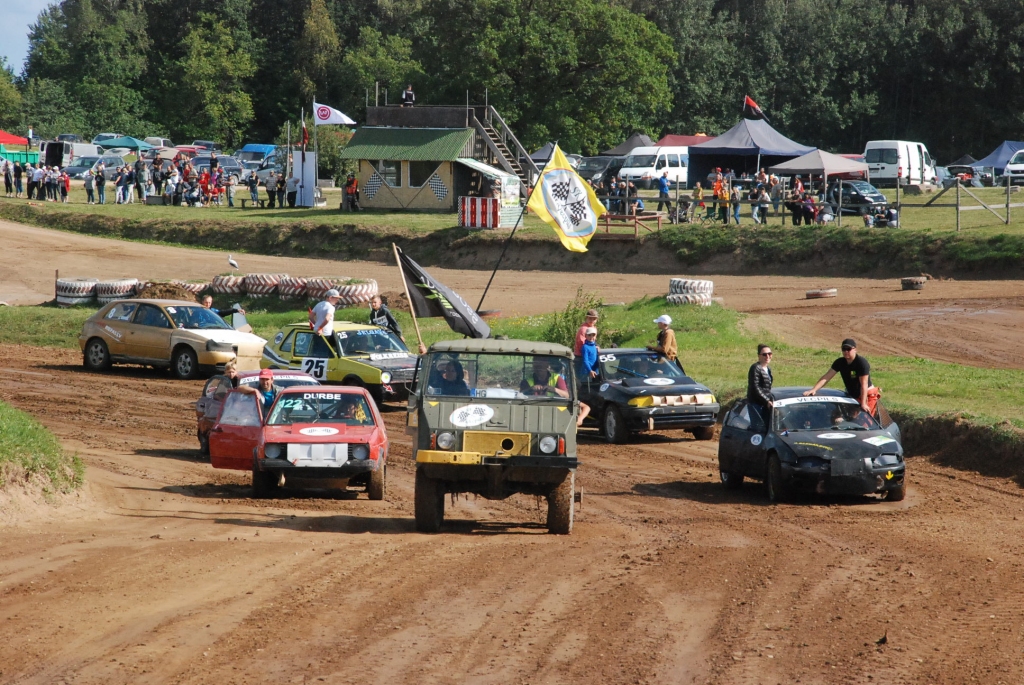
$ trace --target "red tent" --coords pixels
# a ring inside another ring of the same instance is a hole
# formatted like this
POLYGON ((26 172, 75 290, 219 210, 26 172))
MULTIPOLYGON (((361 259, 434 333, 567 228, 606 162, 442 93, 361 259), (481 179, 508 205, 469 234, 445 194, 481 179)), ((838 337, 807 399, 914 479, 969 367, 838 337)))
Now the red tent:
POLYGON ((0 131, 0 144, 7 145, 17 145, 24 146, 28 145, 28 139, 14 135, 1 130, 0 131))
POLYGON ((657 143, 658 146, 689 146, 696 145, 710 141, 714 137, 703 135, 681 135, 669 134, 662 137, 657 143))

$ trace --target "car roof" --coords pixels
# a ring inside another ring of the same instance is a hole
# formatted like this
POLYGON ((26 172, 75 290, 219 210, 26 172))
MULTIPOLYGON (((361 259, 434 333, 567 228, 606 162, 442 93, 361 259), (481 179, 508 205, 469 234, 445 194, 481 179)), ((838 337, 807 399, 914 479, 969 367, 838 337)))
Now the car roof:
POLYGON ((160 306, 172 306, 176 305, 181 306, 201 306, 200 304, 194 301, 177 300, 171 299, 131 298, 127 298, 123 300, 117 300, 112 304, 117 304, 129 302, 132 303, 141 303, 152 304, 160 306))
MULTIPOLYGON (((316 380, 314 377, 307 373, 288 369, 265 369, 271 371, 274 376, 291 376, 300 377, 304 379, 316 380)), ((237 375, 241 378, 258 377, 263 370, 249 370, 245 371, 239 371, 237 375)))
MULTIPOLYGON (((810 386, 805 386, 795 387, 772 388, 772 394, 775 399, 788 399, 802 396, 805 391, 810 390, 810 386)), ((821 397, 850 397, 846 392, 838 390, 824 388, 817 391, 816 396, 821 397)))
MULTIPOLYGON (((381 329, 381 327, 368 324, 364 324, 347 321, 334 321, 333 326, 336 331, 340 327, 346 330, 362 330, 381 329)), ((310 330, 309 322, 295 323, 286 325, 283 329, 301 329, 310 330)))
POLYGON ((529 354, 559 356, 573 358, 572 350, 560 344, 543 342, 511 339, 469 339, 442 341, 432 344, 429 349, 430 352, 468 352, 529 354))
POLYGON ((321 385, 313 387, 305 386, 293 386, 281 389, 279 394, 289 394, 314 392, 319 393, 336 393, 369 396, 368 390, 360 386, 321 385))

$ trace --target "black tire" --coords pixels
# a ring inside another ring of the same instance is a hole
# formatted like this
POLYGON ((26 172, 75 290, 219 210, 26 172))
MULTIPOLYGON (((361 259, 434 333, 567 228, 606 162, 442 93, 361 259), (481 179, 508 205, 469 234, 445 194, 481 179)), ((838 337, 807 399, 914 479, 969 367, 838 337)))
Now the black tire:
POLYGON ((172 356, 171 363, 171 370, 173 375, 180 380, 193 380, 199 376, 199 367, 197 355, 194 350, 186 345, 182 345, 175 350, 172 356))
POLYGON ((570 472, 566 478, 547 497, 548 502, 547 521, 548 532, 552 534, 565 535, 571 534, 574 520, 574 501, 575 495, 574 480, 575 472, 570 472))
POLYGON ((714 436, 714 426, 706 426, 704 427, 696 427, 691 431, 695 439, 701 441, 705 441, 712 440, 714 436))
POLYGON ((602 427, 605 438, 608 443, 617 444, 625 443, 628 436, 629 432, 620 411, 614 405, 609 405, 606 409, 602 418, 602 427))
POLYGON ((416 472, 414 498, 415 520, 416 531, 427 533, 439 532, 444 516, 444 500, 445 492, 442 482, 426 476, 422 467, 418 467, 416 472))
POLYGON ((253 467, 252 474, 252 489, 254 498, 267 498, 272 496, 277 487, 277 476, 272 472, 261 471, 253 467))
POLYGON ((729 490, 736 490, 741 488, 744 480, 744 476, 739 474, 731 473, 726 471, 720 470, 720 478, 724 487, 729 490))
POLYGON ((86 369, 92 371, 97 372, 109 370, 111 366, 111 362, 108 347, 102 339, 94 338, 87 342, 83 355, 83 364, 86 369))
POLYGON ((897 487, 886 492, 885 500, 892 502, 899 502, 904 500, 906 496, 906 479, 897 487))
POLYGON ((386 495, 386 461, 382 461, 376 470, 370 473, 367 489, 367 493, 370 500, 380 501, 384 499, 386 495))
POLYGON ((369 386, 367 389, 371 397, 376 404, 379 411, 383 412, 384 404, 384 391, 382 386, 377 385, 373 386, 369 386))
POLYGON ((765 483, 769 501, 773 503, 779 503, 788 501, 791 497, 789 484, 784 481, 781 466, 781 462, 776 454, 771 454, 768 458, 766 469, 765 483))
POLYGON ((209 435, 200 431, 197 434, 200 447, 200 454, 204 456, 209 456, 209 435))

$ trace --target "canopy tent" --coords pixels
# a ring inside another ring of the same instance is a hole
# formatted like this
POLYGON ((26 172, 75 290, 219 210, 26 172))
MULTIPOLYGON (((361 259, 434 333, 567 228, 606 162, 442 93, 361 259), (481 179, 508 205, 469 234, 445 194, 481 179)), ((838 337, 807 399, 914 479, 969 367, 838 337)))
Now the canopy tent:
POLYGON ((638 147, 652 147, 656 144, 648 136, 637 132, 631 135, 628 139, 616 146, 600 153, 601 155, 618 156, 623 156, 627 155, 634 149, 638 147))
POLYGON ((9 133, 5 131, 0 130, 0 145, 15 145, 26 146, 29 144, 27 139, 9 133))
POLYGON ((976 164, 977 160, 970 155, 966 154, 954 161, 949 163, 947 166, 972 166, 976 164))
POLYGON ((802 145, 785 137, 763 120, 742 119, 733 128, 708 142, 689 146, 689 185, 703 181, 713 167, 730 168, 737 172, 756 173, 759 167, 777 164, 813 151, 815 148, 802 145))
POLYGON ((127 148, 131 150, 142 151, 151 150, 153 146, 141 140, 128 136, 124 136, 119 138, 107 139, 102 141, 97 144, 105 149, 120 148, 127 148))
POLYGON ((693 135, 681 135, 669 134, 662 137, 656 144, 658 146, 693 146, 708 142, 714 139, 714 137, 701 134, 693 135))
POLYGON ((979 167, 993 167, 995 171, 995 176, 1001 174, 1008 162, 1015 152, 1024 148, 1024 142, 1014 141, 1005 141, 990 154, 984 158, 975 162, 972 166, 979 167))
POLYGON ((769 172, 781 175, 811 174, 822 176, 832 176, 842 174, 868 172, 869 167, 866 163, 860 162, 817 149, 804 155, 773 166, 769 168, 769 172))
POLYGON ((531 154, 530 157, 534 162, 547 162, 553 154, 554 147, 554 143, 549 142, 531 154))

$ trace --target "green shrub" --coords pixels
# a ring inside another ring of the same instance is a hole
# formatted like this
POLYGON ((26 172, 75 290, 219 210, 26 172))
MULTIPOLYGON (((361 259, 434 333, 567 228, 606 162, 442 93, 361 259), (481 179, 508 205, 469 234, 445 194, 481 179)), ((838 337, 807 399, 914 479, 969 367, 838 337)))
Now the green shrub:
POLYGON ((84 471, 82 463, 76 455, 69 455, 63 450, 55 436, 29 415, 0 402, 0 488, 19 481, 30 482, 41 478, 48 492, 70 492, 82 484, 84 471))

